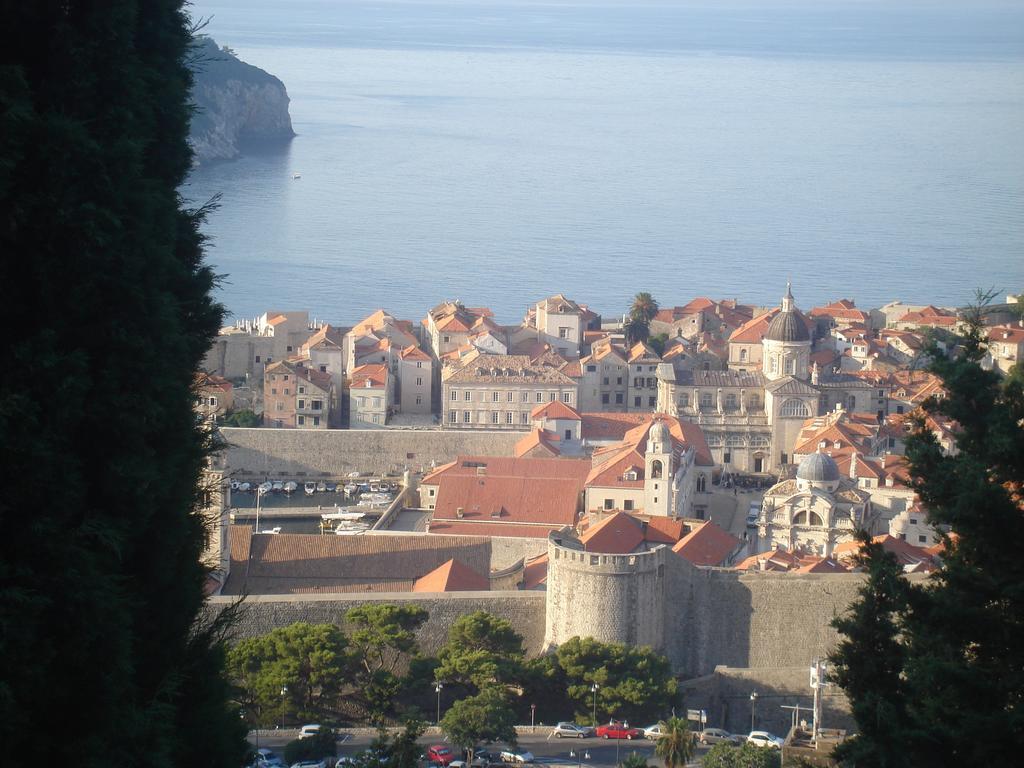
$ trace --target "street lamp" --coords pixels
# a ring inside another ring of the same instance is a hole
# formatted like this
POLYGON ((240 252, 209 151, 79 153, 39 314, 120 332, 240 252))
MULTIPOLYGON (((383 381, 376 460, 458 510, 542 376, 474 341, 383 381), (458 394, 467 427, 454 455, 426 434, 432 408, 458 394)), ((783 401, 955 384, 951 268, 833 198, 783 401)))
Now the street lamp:
POLYGON ((753 732, 755 728, 755 716, 756 704, 758 697, 758 693, 754 691, 750 693, 751 709, 751 732, 753 732))
POLYGON ((436 724, 439 726, 440 716, 440 695, 444 685, 442 681, 436 681, 434 685, 437 696, 436 724))
POLYGON ((594 727, 598 726, 597 725, 596 716, 596 705, 597 691, 599 690, 599 686, 596 682, 592 684, 591 690, 593 693, 593 709, 592 718, 594 727))
POLYGON ((283 728, 284 724, 286 704, 285 700, 287 696, 288 692, 288 688, 286 685, 282 687, 280 692, 282 699, 282 706, 280 722, 280 727, 283 728))
POLYGON ((583 760, 590 760, 591 758, 589 751, 583 751, 579 750, 573 751, 571 750, 569 754, 569 758, 576 757, 578 761, 578 768, 581 768, 583 760))

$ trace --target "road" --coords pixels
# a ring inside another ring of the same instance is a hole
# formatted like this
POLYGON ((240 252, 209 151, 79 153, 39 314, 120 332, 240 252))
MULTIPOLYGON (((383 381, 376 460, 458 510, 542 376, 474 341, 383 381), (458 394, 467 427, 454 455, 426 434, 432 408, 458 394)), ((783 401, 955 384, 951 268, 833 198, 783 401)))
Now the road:
MULTIPOLYGON (((550 728, 538 726, 535 733, 520 733, 518 741, 520 748, 532 752, 538 764, 566 767, 574 766, 592 766, 596 768, 612 768, 632 752, 642 755, 651 766, 663 766, 662 761, 654 755, 654 743, 645 739, 634 740, 572 739, 550 737, 550 728)), ((339 741, 338 756, 355 754, 369 746, 374 736, 363 729, 353 733, 342 732, 343 741, 339 741)), ((263 731, 260 736, 260 746, 270 748, 281 754, 286 743, 297 737, 297 730, 271 732, 263 731)), ((428 734, 418 740, 425 748, 429 745, 448 742, 436 734, 428 734)), ((699 765, 699 758, 706 750, 698 747, 698 760, 690 765, 699 765)), ((250 742, 254 742, 254 735, 250 733, 250 742)))

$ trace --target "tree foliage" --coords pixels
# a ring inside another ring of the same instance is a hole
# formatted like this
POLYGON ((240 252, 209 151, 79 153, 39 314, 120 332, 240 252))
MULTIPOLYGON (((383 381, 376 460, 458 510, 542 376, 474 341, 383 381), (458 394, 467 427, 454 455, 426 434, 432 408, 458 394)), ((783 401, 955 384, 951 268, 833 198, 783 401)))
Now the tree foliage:
POLYGON ((434 671, 437 679, 472 687, 478 690, 492 684, 513 682, 520 678, 525 653, 523 648, 522 637, 514 631, 510 622, 484 611, 477 612, 459 617, 450 628, 448 640, 438 653, 439 667, 434 671))
POLYGON ((646 647, 639 648, 617 643, 603 643, 592 638, 573 638, 560 646, 554 656, 557 663, 554 678, 575 705, 577 719, 590 721, 594 701, 593 684, 599 685, 596 699, 597 719, 615 717, 636 722, 657 718, 669 711, 678 701, 677 685, 667 658, 646 647))
POLYGON ((223 416, 220 422, 221 426, 230 427, 253 428, 262 426, 262 418, 250 409, 240 409, 228 413, 223 416))
POLYGON ((504 742, 515 746, 517 740, 515 731, 516 717, 507 691, 497 686, 489 686, 474 696, 461 699, 453 704, 446 713, 440 723, 442 731, 451 742, 467 751, 478 743, 504 742))
POLYGON ((316 720, 334 711, 338 697, 350 675, 350 660, 344 635, 336 626, 327 624, 317 625, 299 622, 258 637, 245 639, 232 648, 228 656, 228 669, 239 689, 239 698, 247 710, 253 713, 256 723, 264 725, 283 721, 316 720))
POLYGON ((952 532, 943 538, 942 568, 925 583, 907 584, 898 591, 878 551, 868 551, 869 583, 842 627, 846 637, 836 659, 861 732, 844 757, 860 766, 895 765, 891 740, 900 740, 900 765, 996 764, 1015 759, 1024 747, 1024 565, 1011 544, 1024 536, 1020 493, 1024 483, 1024 394, 1019 384, 1001 382, 998 375, 979 366, 984 353, 983 300, 972 310, 961 356, 954 360, 935 355, 929 369, 941 377, 947 395, 925 403, 926 411, 955 420, 957 451, 947 456, 922 419, 906 445, 914 487, 928 511, 930 522, 952 532), (890 715, 903 719, 884 729, 875 724, 890 715), (881 651, 890 655, 885 664, 865 661, 881 651), (999 734, 992 738, 978 738, 980 733, 999 734))
POLYGON ((622 759, 620 763, 621 768, 648 768, 648 765, 646 757, 634 751, 622 759))
POLYGON ((303 760, 318 760, 328 756, 332 757, 336 756, 337 746, 337 736, 333 729, 323 727, 319 732, 308 737, 294 740, 286 744, 283 755, 286 764, 291 764, 303 760))
POLYGON ((650 324, 658 312, 658 304, 651 294, 646 292, 641 292, 636 294, 630 308, 627 320, 624 327, 627 342, 631 344, 646 341, 650 335, 649 330, 650 324))
POLYGON ((207 570, 199 562, 209 533, 199 510, 198 483, 209 445, 192 412, 192 379, 222 322, 222 309, 210 298, 215 276, 203 263, 202 211, 186 211, 177 192, 192 163, 187 143, 190 29, 180 1, 81 3, 40 1, 5 4, 4 62, 0 79, 0 245, 4 319, 11 331, 1 341, 4 357, 19 373, 0 384, 0 460, 6 479, 0 510, 5 535, 0 546, 0 651, 4 666, 0 691, 0 738, 13 764, 231 765, 240 763, 246 748, 237 709, 230 709, 222 676, 224 626, 201 619, 207 570), (38 739, 40 724, 60 721, 60 738, 38 739), (40 488, 47 488, 47 503, 39 505, 40 488))
POLYGON ((781 763, 780 750, 767 747, 759 747, 750 743, 745 743, 738 747, 725 743, 715 744, 704 756, 703 761, 704 768, 779 768, 781 763))
POLYGON ((678 768, 686 765, 693 755, 694 749, 693 735, 690 731, 688 722, 684 719, 673 716, 661 722, 662 728, 662 733, 657 740, 655 746, 655 754, 662 759, 666 768, 678 768))

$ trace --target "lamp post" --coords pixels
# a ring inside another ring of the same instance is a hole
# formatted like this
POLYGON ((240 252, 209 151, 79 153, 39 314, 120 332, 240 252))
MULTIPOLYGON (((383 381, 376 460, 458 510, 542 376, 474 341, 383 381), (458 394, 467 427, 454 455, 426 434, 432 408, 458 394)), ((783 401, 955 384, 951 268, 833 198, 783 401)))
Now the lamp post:
POLYGON ((536 704, 531 704, 531 733, 535 733, 535 716, 536 704))
POLYGON ((436 719, 435 723, 439 726, 440 718, 440 695, 444 685, 442 681, 436 681, 434 685, 437 698, 437 702, 436 719))
POLYGON ((283 730, 284 724, 286 704, 286 699, 288 692, 288 688, 286 685, 281 687, 282 706, 280 722, 280 726, 283 730))
POLYGON ((593 694, 593 711, 592 715, 593 725, 595 727, 597 726, 596 715, 596 703, 597 693, 599 689, 599 686, 596 682, 592 684, 591 690, 593 694))
MULTIPOLYGON (((620 752, 621 738, 616 738, 616 768, 620 767, 620 752)), ((622 723, 623 730, 628 731, 629 727, 628 720, 624 720, 622 723)))
POLYGON ((578 768, 581 768, 583 760, 590 760, 591 757, 589 751, 582 751, 578 749, 574 751, 571 750, 569 754, 569 758, 576 757, 578 762, 578 768))
POLYGON ((754 691, 750 693, 751 709, 751 732, 755 730, 755 718, 756 704, 758 697, 758 693, 754 691))

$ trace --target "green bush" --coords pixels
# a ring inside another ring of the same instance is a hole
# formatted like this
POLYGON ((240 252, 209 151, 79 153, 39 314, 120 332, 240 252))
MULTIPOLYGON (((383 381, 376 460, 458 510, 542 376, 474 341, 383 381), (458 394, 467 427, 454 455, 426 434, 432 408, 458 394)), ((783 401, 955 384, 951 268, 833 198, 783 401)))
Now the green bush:
POLYGON ((319 759, 327 756, 336 757, 336 734, 332 729, 324 728, 317 734, 303 739, 297 739, 290 742, 284 747, 284 762, 289 765, 300 760, 319 759))

